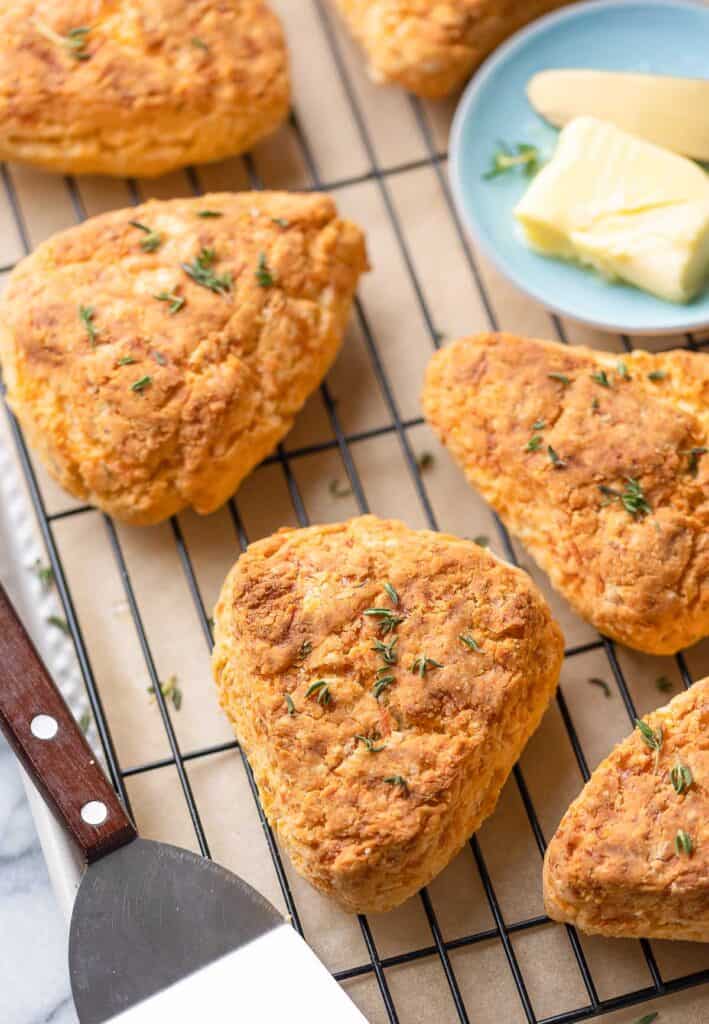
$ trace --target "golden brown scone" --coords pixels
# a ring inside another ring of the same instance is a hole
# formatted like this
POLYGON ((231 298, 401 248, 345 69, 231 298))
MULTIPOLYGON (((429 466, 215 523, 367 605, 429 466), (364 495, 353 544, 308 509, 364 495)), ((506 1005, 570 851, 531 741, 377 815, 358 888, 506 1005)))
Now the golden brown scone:
POLYGON ((12 272, 0 306, 0 353, 10 404, 52 474, 71 493, 130 523, 153 524, 190 505, 203 514, 215 510, 286 433, 307 396, 322 379, 338 350, 357 280, 367 266, 363 233, 352 223, 339 219, 333 201, 325 195, 252 192, 160 201, 95 217, 46 241, 12 272))
POLYGON ((371 75, 375 81, 396 83, 423 97, 440 98, 462 84, 489 53, 512 33, 541 15, 566 5, 573 0, 447 0, 334 0, 356 38, 367 52, 371 75))
POLYGON ((645 719, 649 732, 646 741, 638 727, 598 768, 566 814, 547 849, 544 865, 544 894, 547 913, 555 920, 574 924, 585 932, 617 937, 640 937, 709 942, 709 677, 699 682, 645 719))
POLYGON ((562 636, 544 601, 526 574, 499 561, 472 542, 432 532, 411 530, 400 522, 365 516, 342 523, 280 532, 249 547, 228 575, 217 606, 213 667, 221 701, 250 760, 267 815, 300 873, 350 911, 386 911, 431 881, 495 807, 502 786, 554 692, 563 653, 562 636))
POLYGON ((436 354, 429 366, 423 398, 425 415, 464 470, 469 481, 478 488, 578 612, 608 636, 648 653, 672 653, 709 633, 709 356, 678 350, 655 355, 640 351, 624 356, 502 334, 486 334, 458 341, 436 354))
POLYGON ((29 162, 55 171, 150 177, 187 164, 205 162, 242 152, 276 128, 287 114, 290 98, 287 52, 279 20, 262 0, 61 0, 0 0, 0 158, 29 162))

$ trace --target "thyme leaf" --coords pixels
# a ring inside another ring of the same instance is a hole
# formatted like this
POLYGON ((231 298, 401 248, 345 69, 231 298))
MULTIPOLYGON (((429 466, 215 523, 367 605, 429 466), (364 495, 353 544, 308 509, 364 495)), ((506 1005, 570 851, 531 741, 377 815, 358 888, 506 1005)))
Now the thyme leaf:
POLYGON ((565 385, 570 385, 571 381, 569 377, 562 373, 558 372, 551 372, 547 374, 548 378, 558 381, 565 385))
POLYGON ((655 770, 657 770, 660 753, 664 742, 663 731, 661 726, 654 730, 642 720, 635 718, 635 725, 640 732, 642 740, 648 748, 654 752, 655 756, 655 770))
POLYGON ((182 309, 186 302, 186 298, 174 291, 163 291, 152 296, 160 301, 169 303, 168 309, 169 315, 174 315, 182 309))
POLYGON ((68 636, 70 632, 68 624, 64 618, 55 615, 51 615, 46 620, 48 624, 58 629, 68 636))
POLYGON ((479 546, 485 548, 489 547, 490 541, 489 537, 485 535, 478 535, 473 538, 473 542, 479 546))
POLYGON ((192 263, 182 263, 181 267, 188 276, 197 284, 219 294, 224 294, 232 289, 232 276, 228 272, 217 277, 212 268, 216 258, 214 249, 203 247, 198 255, 192 263))
POLYGON ((372 607, 364 611, 364 615, 379 619, 379 627, 382 635, 386 635, 394 631, 399 624, 404 621, 404 617, 396 614, 389 609, 385 608, 372 607))
POLYGON ((538 434, 534 434, 528 441, 526 445, 524 450, 527 452, 534 452, 538 451, 541 447, 543 440, 542 436, 538 434))
POLYGON ((121 357, 118 361, 117 365, 120 366, 131 365, 136 362, 135 358, 129 355, 127 356, 121 357))
POLYGON ((50 41, 62 47, 70 56, 79 61, 89 60, 90 55, 86 50, 87 36, 91 29, 86 26, 71 28, 64 37, 38 19, 34 19, 35 26, 40 33, 50 41))
POLYGON ((670 772, 670 781, 676 793, 680 795, 691 787, 693 783, 693 777, 690 767, 678 761, 673 767, 670 772))
POLYGON ((209 48, 202 38, 198 36, 194 36, 191 38, 191 42, 194 47, 204 51, 208 52, 209 48))
POLYGON ((561 458, 551 445, 547 445, 547 453, 552 464, 555 469, 562 469, 567 466, 567 462, 561 458))
POLYGON ((497 150, 493 154, 489 168, 483 175, 483 179, 489 180, 514 169, 521 168, 526 176, 530 177, 538 170, 540 161, 538 148, 530 144, 519 142, 511 146, 500 140, 497 150))
POLYGON ((288 715, 291 716, 295 715, 296 711, 291 695, 287 692, 284 696, 285 701, 288 715))
POLYGON ((375 683, 373 684, 372 691, 374 697, 378 700, 382 693, 395 682, 395 677, 392 675, 383 675, 376 679, 375 683))
POLYGON ((428 670, 445 667, 442 664, 434 659, 427 657, 425 654, 416 658, 411 665, 410 671, 417 674, 423 679, 425 676, 428 670))
POLYGON ((91 345, 95 347, 97 338, 99 332, 93 321, 94 321, 95 309, 91 306, 79 305, 78 309, 79 317, 88 335, 91 345))
POLYGON ((663 381, 668 375, 666 371, 661 370, 657 370, 651 372, 647 374, 647 379, 651 381, 656 382, 663 381))
POLYGON ((38 558, 31 568, 38 579, 43 589, 47 591, 51 588, 55 581, 54 569, 49 565, 44 565, 38 558))
POLYGON ((599 370, 601 371, 596 371, 591 374, 591 379, 600 385, 607 388, 611 389, 611 384, 609 379, 605 370, 599 370))
POLYGON ((380 752, 385 749, 385 745, 377 746, 375 745, 376 741, 379 737, 375 735, 371 737, 360 735, 356 735, 355 739, 363 743, 369 753, 372 754, 380 752))
POLYGON ((709 448, 702 446, 695 446, 688 450, 683 450, 679 453, 688 455, 687 470, 692 477, 696 477, 698 473, 699 461, 700 457, 708 453, 709 452, 709 448))
POLYGON ((286 228, 290 226, 290 221, 285 218, 279 217, 272 217, 271 219, 273 223, 283 228, 286 228))
POLYGON ((147 253, 155 251, 162 243, 162 238, 161 234, 143 223, 137 221, 129 220, 129 224, 143 232, 145 236, 140 243, 141 249, 147 253))
POLYGON ((404 792, 408 792, 408 785, 405 779, 400 775, 394 775, 392 776, 386 777, 382 780, 386 783, 395 786, 401 787, 404 792))
POLYGON ((321 679, 314 682, 308 687, 305 695, 306 699, 314 696, 318 703, 322 705, 331 704, 332 698, 329 685, 326 681, 321 679))
POLYGON ((130 387, 130 390, 137 393, 141 392, 152 384, 152 377, 149 375, 144 375, 133 383, 130 387))
POLYGON ((304 640, 301 644, 297 656, 300 661, 305 660, 309 656, 313 649, 313 643, 309 640, 304 640))
MULTIPOLYGON (((165 699, 170 701, 176 711, 180 710, 182 705, 183 695, 178 683, 177 676, 173 674, 165 681, 159 683, 161 693, 165 699)), ((155 695, 155 687, 151 685, 146 689, 149 694, 155 695)))
POLYGON ((685 830, 681 829, 677 831, 675 838, 675 848, 678 855, 684 854, 688 857, 691 857, 694 849, 693 839, 685 830))
POLYGON ((383 583, 383 588, 389 597, 392 602, 393 606, 398 606, 400 602, 399 596, 396 590, 391 583, 387 582, 383 583))
POLYGON ((197 216, 204 219, 215 218, 219 218, 225 215, 222 213, 224 212, 211 209, 204 209, 197 212, 197 216))
POLYGON ((533 423, 532 427, 533 431, 543 430, 546 426, 546 423, 544 419, 540 418, 533 423))
POLYGON ((464 644, 471 650, 477 652, 481 652, 482 648, 471 634, 464 634, 459 634, 459 638, 463 644, 464 644))
POLYGON ((398 657, 396 649, 398 638, 394 636, 394 639, 388 643, 382 641, 377 639, 372 649, 381 655, 384 661, 387 666, 393 665, 397 663, 398 657))
POLYGON ((633 380, 628 370, 626 362, 619 361, 616 365, 616 370, 619 377, 624 380, 628 381, 633 380))
POLYGON ((262 251, 259 255, 257 267, 255 274, 256 280, 260 287, 265 288, 273 286, 275 280, 271 271, 268 267, 266 253, 262 251))

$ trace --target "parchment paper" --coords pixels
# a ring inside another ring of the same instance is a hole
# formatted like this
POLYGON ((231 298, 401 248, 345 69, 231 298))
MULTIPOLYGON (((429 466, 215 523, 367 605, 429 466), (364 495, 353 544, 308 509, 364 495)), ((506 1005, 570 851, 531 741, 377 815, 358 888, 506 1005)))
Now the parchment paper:
MULTIPOLYGON (((419 104, 395 89, 383 90, 367 82, 360 54, 317 0, 276 0, 291 45, 297 114, 306 148, 291 124, 255 151, 253 166, 260 182, 267 188, 307 188, 331 182, 341 211, 365 227, 373 269, 358 290, 364 316, 353 315, 343 350, 327 381, 342 429, 351 435, 421 418, 418 393, 432 348, 430 325, 445 339, 490 328, 486 302, 501 329, 549 338, 557 337, 550 315, 514 290, 457 229, 445 190, 447 133, 453 104, 419 104), (389 380, 391 395, 382 388, 372 344, 389 380)), ((53 527, 123 771, 171 757, 157 705, 147 692, 150 681, 104 519, 94 510, 55 520, 53 527)), ((178 676, 184 703, 170 714, 184 755, 234 738, 216 704, 206 643, 169 524, 149 529, 116 527, 159 677, 178 676)), ((240 754, 231 749, 186 762, 211 853, 287 912, 240 754)), ((76 221, 77 213, 91 215, 132 202, 127 183, 87 178, 68 181, 21 166, 8 166, 8 182, 21 208, 21 230, 0 190, 0 265, 7 266, 24 254, 22 230, 30 247, 76 221)), ((458 1019, 422 902, 417 896, 396 912, 369 918, 380 959, 422 947, 430 953, 403 966, 384 968, 401 1024, 451 1024, 458 1019)), ((479 833, 480 847, 507 926, 541 914, 541 856, 515 779, 505 789, 497 811, 479 833)), ((604 651, 595 649, 566 661, 560 685, 591 770, 632 727, 604 651), (592 675, 608 680, 611 698, 587 682, 592 675)), ((588 999, 565 928, 547 923, 511 934, 511 944, 538 1019, 584 1006, 588 999)), ((583 781, 556 703, 520 761, 522 774, 547 840, 583 781)), ((472 1023, 519 1024, 525 1017, 501 941, 494 937, 450 951, 451 966, 472 1023)), ((472 491, 424 424, 406 425, 406 438, 414 454, 433 452, 433 465, 423 473, 424 488, 440 528, 468 536, 487 535, 496 553, 505 554, 490 511, 472 491)), ((349 447, 372 512, 426 527, 426 514, 396 432, 354 441, 349 447)), ((293 873, 284 854, 284 864, 307 939, 333 971, 370 963, 359 921, 340 912, 293 873)), ((444 942, 496 927, 472 852, 467 848, 429 888, 444 942)), ((174 764, 126 777, 133 810, 142 834, 198 849, 174 764)), ((226 508, 205 519, 187 512, 178 518, 208 615, 227 570, 239 554, 239 537, 226 508)), ((340 519, 361 511, 354 496, 332 497, 331 480, 347 486, 347 473, 335 446, 321 453, 295 455, 290 464, 307 516, 315 523, 340 519)), ((237 494, 238 513, 249 541, 297 521, 282 465, 275 461, 258 469, 237 494)), ((602 999, 652 984, 638 942, 580 939, 602 999)), ((619 661, 640 714, 666 701, 655 680, 665 674, 677 693, 681 685, 677 662, 617 648, 619 661)), ((609 1015, 604 1019, 631 1024, 651 1009, 661 1009, 660 1024, 699 1024, 709 1019, 709 995, 706 988, 609 1015)), ((311 398, 284 446, 290 452, 333 440, 333 427, 319 392, 311 398)), ((658 942, 651 944, 665 981, 709 966, 707 946, 658 942)), ((517 557, 539 584, 565 631, 567 648, 594 642, 599 637, 558 598, 521 548, 517 557)), ((197 171, 203 189, 249 188, 246 164, 235 159, 197 171)), ((344 984, 372 1023, 388 1019, 372 972, 344 984)), ((137 184, 140 197, 188 195, 192 187, 186 173, 137 184)), ((622 352, 621 340, 566 321, 561 326, 570 341, 622 352)), ((50 514, 77 507, 36 465, 44 501, 50 514)), ((686 652, 687 665, 695 680, 709 673, 709 641, 686 652)), ((654 339, 645 342, 653 351, 684 339, 654 339)))

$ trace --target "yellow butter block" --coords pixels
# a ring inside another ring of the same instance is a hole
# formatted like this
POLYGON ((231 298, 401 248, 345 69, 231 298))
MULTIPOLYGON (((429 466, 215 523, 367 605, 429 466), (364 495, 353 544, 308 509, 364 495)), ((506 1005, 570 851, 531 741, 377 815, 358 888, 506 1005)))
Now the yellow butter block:
POLYGON ((562 131, 552 160, 541 170, 514 211, 528 244, 541 253, 590 265, 610 279, 621 279, 672 302, 688 302, 704 288, 709 272, 709 177, 695 162, 638 138, 594 117, 575 118, 562 131))

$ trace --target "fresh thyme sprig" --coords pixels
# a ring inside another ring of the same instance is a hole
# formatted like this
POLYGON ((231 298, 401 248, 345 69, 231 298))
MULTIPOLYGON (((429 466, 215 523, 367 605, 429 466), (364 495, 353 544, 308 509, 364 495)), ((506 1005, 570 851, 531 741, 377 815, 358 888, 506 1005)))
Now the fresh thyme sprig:
POLYGON ((642 720, 635 718, 635 724, 641 735, 642 740, 648 748, 654 752, 655 758, 654 770, 658 769, 660 752, 664 743, 663 731, 661 726, 654 730, 642 720))
POLYGON ((489 168, 483 175, 483 180, 489 180, 507 172, 520 168, 526 176, 530 177, 535 174, 539 167, 540 160, 538 147, 530 144, 521 142, 511 145, 499 140, 497 150, 493 153, 489 168))
POLYGON ((434 659, 427 657, 425 654, 416 658, 411 665, 410 671, 417 674, 422 678, 425 678, 426 672, 432 669, 445 667, 442 664, 434 659))
POLYGON ((376 741, 380 738, 376 735, 370 737, 363 735, 356 735, 355 739, 360 742, 363 743, 367 751, 371 754, 377 753, 382 751, 386 748, 384 745, 376 746, 376 741))
POLYGON ((161 234, 143 223, 137 221, 129 220, 129 224, 143 232, 145 236, 140 242, 140 246, 142 250, 148 253, 155 251, 162 243, 162 238, 161 234))
MULTIPOLYGON (((170 700, 177 712, 181 709, 183 697, 182 691, 179 686, 177 676, 173 674, 164 682, 160 682, 160 689, 163 696, 166 700, 170 700)), ((154 686, 150 685, 147 689, 148 693, 154 696, 155 692, 154 686)))
POLYGON ((216 259, 215 249, 203 247, 198 255, 192 263, 182 263, 181 267, 188 276, 198 284, 218 294, 223 294, 231 290, 233 284, 231 274, 227 272, 219 276, 214 273, 213 266, 216 259))
POLYGON ((690 767, 678 761, 673 767, 670 772, 670 781, 676 793, 680 795, 691 787, 693 783, 693 777, 690 767))
POLYGON ((391 609, 385 608, 373 607, 365 610, 364 615, 379 619, 379 627, 382 635, 386 635, 394 631, 399 624, 404 621, 404 616, 395 614, 391 609))
POLYGON ((372 649, 381 655, 386 665, 390 666, 396 664, 398 659, 396 647, 399 638, 395 637, 389 644, 377 639, 372 649))
POLYGON ((180 311, 184 306, 186 302, 185 297, 174 291, 164 291, 154 294, 154 298, 160 301, 169 303, 168 309, 169 315, 174 315, 180 311))
POLYGON ((275 280, 272 271, 268 268, 266 253, 262 251, 259 255, 257 266, 255 273, 256 280, 260 287, 265 288, 273 286, 275 280))
POLYGON ((395 676, 390 674, 388 675, 382 675, 377 678, 372 688, 373 697, 378 700, 382 693, 395 682, 395 676))
POLYGON ((91 345, 95 347, 97 338, 99 332, 94 323, 95 312, 94 307, 90 306, 79 305, 78 310, 79 318, 85 329, 89 338, 91 345))
POLYGON ((71 28, 64 37, 40 20, 35 18, 34 25, 41 34, 50 41, 60 46, 72 57, 78 61, 88 60, 90 56, 86 49, 87 37, 91 29, 86 26, 82 26, 71 28))
POLYGON ((677 831, 675 838, 675 849, 678 855, 678 856, 683 854, 691 858, 694 848, 694 846, 692 838, 685 830, 681 829, 677 831))
POLYGON ((305 695, 306 699, 310 698, 314 696, 318 703, 322 705, 326 705, 331 703, 332 697, 329 685, 326 680, 317 680, 308 687, 305 695))
POLYGON ((599 485, 599 489, 604 496, 608 498, 607 504, 615 500, 620 501, 627 512, 635 518, 647 515, 652 512, 652 508, 647 499, 638 480, 627 476, 624 490, 621 492, 607 485, 599 485))

